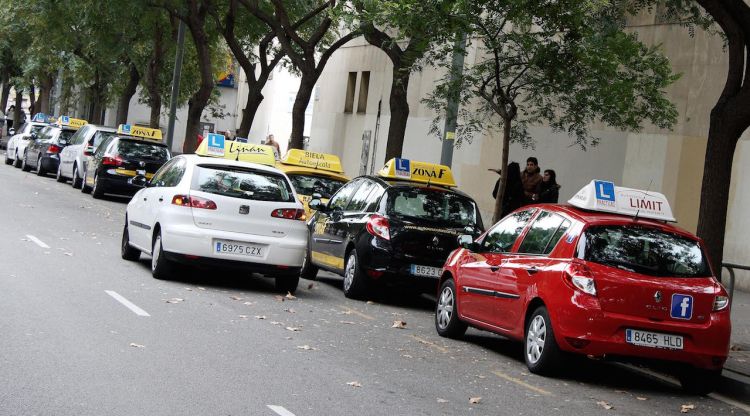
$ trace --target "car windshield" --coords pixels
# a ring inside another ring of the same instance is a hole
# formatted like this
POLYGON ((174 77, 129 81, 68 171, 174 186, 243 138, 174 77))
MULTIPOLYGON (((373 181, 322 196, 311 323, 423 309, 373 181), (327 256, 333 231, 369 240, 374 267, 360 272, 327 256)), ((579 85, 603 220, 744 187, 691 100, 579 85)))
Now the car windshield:
POLYGON ((387 212, 389 216, 399 217, 406 220, 428 221, 442 224, 451 227, 457 227, 475 226, 477 222, 477 207, 471 199, 449 191, 425 188, 407 187, 389 188, 388 195, 388 203, 387 212))
POLYGON ((41 125, 31 125, 30 130, 31 135, 39 133, 45 126, 41 125))
POLYGON ((146 159, 158 161, 167 161, 170 157, 169 153, 166 147, 162 145, 142 141, 128 140, 120 140, 117 151, 120 156, 125 159, 146 159))
POLYGON ((75 130, 62 130, 58 137, 58 141, 62 143, 69 143, 71 137, 75 134, 75 130))
POLYGON ((251 200, 283 202, 294 202, 293 193, 288 181, 281 175, 230 166, 210 165, 198 165, 198 179, 193 189, 201 191, 231 197, 251 200))
POLYGON ((711 275, 706 256, 697 241, 678 235, 653 228, 628 225, 620 226, 609 225, 588 227, 579 243, 579 257, 592 262, 650 276, 669 277, 706 277, 711 275))
POLYGON ((288 174, 293 186, 298 194, 310 196, 314 193, 319 193, 323 199, 329 199, 337 190, 343 186, 346 182, 340 180, 318 176, 298 174, 288 174))

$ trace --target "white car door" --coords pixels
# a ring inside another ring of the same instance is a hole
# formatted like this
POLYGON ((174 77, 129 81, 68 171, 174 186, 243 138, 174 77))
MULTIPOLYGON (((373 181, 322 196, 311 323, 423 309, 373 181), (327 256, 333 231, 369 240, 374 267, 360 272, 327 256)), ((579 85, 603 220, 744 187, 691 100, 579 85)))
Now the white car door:
POLYGON ((143 219, 144 223, 150 226, 147 243, 150 247, 154 225, 158 222, 162 222, 174 220, 168 214, 162 215, 171 204, 174 196, 178 191, 178 188, 187 168, 187 160, 183 157, 178 157, 171 160, 159 169, 150 182, 149 188, 144 192, 146 200, 144 202, 143 219))

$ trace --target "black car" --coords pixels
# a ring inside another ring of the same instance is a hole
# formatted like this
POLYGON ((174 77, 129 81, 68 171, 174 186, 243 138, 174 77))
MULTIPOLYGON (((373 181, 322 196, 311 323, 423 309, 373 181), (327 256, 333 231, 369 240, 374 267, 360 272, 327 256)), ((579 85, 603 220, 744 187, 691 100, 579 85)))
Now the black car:
MULTIPOLYGON (((475 201, 465 194, 446 186, 415 180, 416 175, 407 180, 390 177, 361 176, 347 183, 325 205, 318 199, 313 199, 310 204, 311 208, 317 210, 308 223, 310 234, 309 248, 302 271, 302 278, 315 279, 319 267, 344 276, 344 295, 353 298, 362 298, 373 283, 389 283, 404 284, 418 291, 430 290, 434 292, 444 264, 449 254, 458 247, 457 236, 463 234, 480 235, 483 229, 480 212, 475 201)), ((446 168, 438 165, 421 164, 441 168, 446 168)))
POLYGON ((150 179, 158 169, 172 157, 166 145, 159 142, 140 139, 130 136, 122 136, 118 135, 109 137, 102 142, 88 161, 83 177, 82 192, 91 193, 94 198, 100 198, 106 193, 125 195, 133 195, 143 187, 132 184, 130 180, 138 174, 150 179))
POLYGON ((68 145, 70 137, 74 134, 77 129, 64 127, 52 126, 48 126, 43 128, 27 146, 24 152, 22 163, 22 170, 27 172, 35 168, 38 176, 45 176, 48 172, 57 172, 60 161, 60 152, 68 145))

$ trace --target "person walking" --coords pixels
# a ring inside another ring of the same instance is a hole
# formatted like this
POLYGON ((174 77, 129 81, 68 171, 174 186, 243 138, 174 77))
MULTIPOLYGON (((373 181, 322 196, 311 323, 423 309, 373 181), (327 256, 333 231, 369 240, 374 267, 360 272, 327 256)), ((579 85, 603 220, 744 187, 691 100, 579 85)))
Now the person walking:
POLYGON ((524 204, 531 204, 535 202, 533 198, 537 190, 538 185, 542 182, 542 177, 540 173, 540 169, 538 165, 538 161, 536 157, 529 157, 527 160, 526 167, 521 175, 521 180, 523 185, 524 197, 524 204))
POLYGON ((13 126, 15 115, 15 105, 11 105, 8 110, 6 114, 6 123, 8 135, 10 135, 10 129, 14 127, 13 126))
POLYGON ((538 186, 534 198, 535 202, 540 203, 557 203, 559 198, 559 190, 561 186, 556 181, 556 171, 549 169, 544 171, 543 179, 538 186))
MULTIPOLYGON (((520 165, 516 162, 510 162, 507 167, 507 183, 503 198, 501 214, 501 218, 503 218, 511 212, 524 205, 524 194, 523 185, 521 179, 520 165)), ((497 195, 500 185, 500 179, 498 179, 492 192, 493 199, 497 199, 497 195)), ((500 170, 489 169, 501 174, 500 170)))
POLYGON ((269 134, 266 139, 265 144, 271 146, 275 149, 275 157, 277 160, 280 159, 280 147, 279 143, 274 140, 274 136, 273 134, 269 134))

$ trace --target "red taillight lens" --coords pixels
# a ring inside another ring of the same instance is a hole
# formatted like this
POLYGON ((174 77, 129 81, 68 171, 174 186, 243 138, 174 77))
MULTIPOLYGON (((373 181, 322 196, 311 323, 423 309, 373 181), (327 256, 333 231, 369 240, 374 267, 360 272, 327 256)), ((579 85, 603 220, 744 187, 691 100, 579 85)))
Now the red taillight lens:
POLYGON ((118 156, 103 156, 101 164, 107 166, 121 166, 123 163, 123 159, 118 156))
POLYGON ((372 235, 386 240, 390 240, 389 222, 387 218, 376 214, 371 215, 366 225, 367 232, 372 235))
POLYGON ((47 150, 47 153, 52 154, 56 154, 61 152, 62 148, 58 146, 54 145, 50 145, 47 150))
POLYGON ((572 285, 583 292, 593 296, 597 295, 595 281, 591 272, 588 267, 584 264, 576 262, 572 262, 565 268, 565 276, 572 285))
POLYGON ((272 211, 271 216, 276 218, 280 218, 296 220, 300 220, 304 221, 306 218, 305 211, 302 209, 276 209, 272 211))
POLYGON ((207 199, 194 196, 182 195, 175 195, 172 200, 172 204, 180 206, 196 208, 203 209, 216 210, 217 208, 216 204, 212 201, 207 199))

